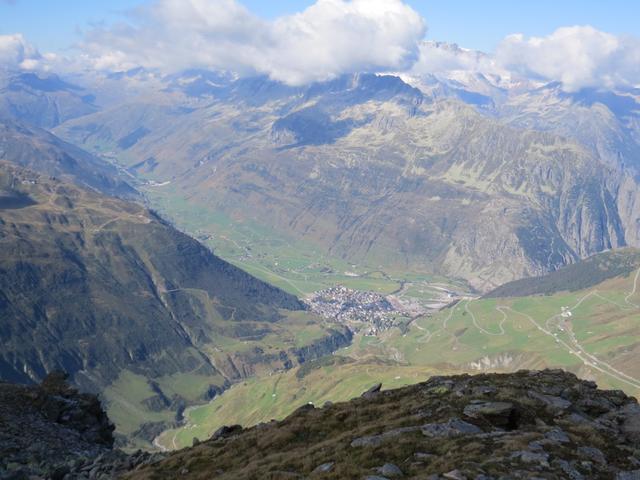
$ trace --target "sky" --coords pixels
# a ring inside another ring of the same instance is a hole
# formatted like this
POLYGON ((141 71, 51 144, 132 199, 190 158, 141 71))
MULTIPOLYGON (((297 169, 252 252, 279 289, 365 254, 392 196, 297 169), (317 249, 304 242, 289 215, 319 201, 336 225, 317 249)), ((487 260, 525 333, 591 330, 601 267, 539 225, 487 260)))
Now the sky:
POLYGON ((0 0, 0 69, 92 73, 124 71, 143 66, 146 71, 171 74, 195 68, 231 72, 236 75, 267 75, 273 80, 292 85, 302 85, 359 72, 392 73, 416 79, 433 74, 457 79, 469 74, 494 78, 501 82, 559 82, 566 91, 594 88, 640 87, 640 1, 631 0, 277 0, 0 0), (463 50, 444 44, 435 44, 432 40, 458 44, 463 50))
MULTIPOLYGON (((507 34, 522 33, 528 36, 546 36, 559 27, 575 25, 590 25, 600 30, 618 35, 625 34, 640 36, 640 1, 634 0, 460 0, 409 0, 405 1, 426 19, 428 39, 458 43, 462 47, 491 52, 507 34)), ((40 49, 61 52, 83 39, 81 33, 97 24, 114 22, 123 18, 122 13, 146 2, 138 0, 0 0, 0 34, 21 33, 40 49)), ((310 0, 241 0, 254 14, 266 19, 274 19, 282 15, 298 12, 315 3, 310 0)))

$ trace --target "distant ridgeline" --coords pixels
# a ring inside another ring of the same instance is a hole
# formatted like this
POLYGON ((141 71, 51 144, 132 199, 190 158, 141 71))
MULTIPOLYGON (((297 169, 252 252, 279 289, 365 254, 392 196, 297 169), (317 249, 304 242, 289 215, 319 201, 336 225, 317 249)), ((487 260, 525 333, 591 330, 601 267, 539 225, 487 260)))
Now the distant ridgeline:
POLYGON ((640 267, 640 250, 628 248, 601 253, 574 264, 570 265, 544 276, 520 279, 501 286, 486 294, 483 298, 494 298, 521 297, 535 295, 547 295, 562 291, 577 291, 591 287, 611 278, 628 275, 640 267))

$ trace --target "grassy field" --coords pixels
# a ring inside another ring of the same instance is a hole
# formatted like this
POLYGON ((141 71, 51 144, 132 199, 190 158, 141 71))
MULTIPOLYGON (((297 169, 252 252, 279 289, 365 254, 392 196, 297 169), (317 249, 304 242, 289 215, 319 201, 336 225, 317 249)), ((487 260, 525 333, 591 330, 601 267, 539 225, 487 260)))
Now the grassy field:
POLYGON ((390 358, 412 365, 430 366, 445 363, 453 368, 469 371, 527 368, 562 367, 598 381, 604 387, 619 388, 637 396, 640 392, 640 363, 630 361, 640 350, 640 310, 635 302, 640 303, 640 295, 633 287, 637 277, 634 272, 629 276, 605 281, 596 288, 569 293, 564 291, 553 295, 517 298, 465 300, 430 317, 425 317, 415 320, 406 332, 391 331, 379 339, 357 338, 352 347, 340 353, 357 358, 377 357, 390 358))

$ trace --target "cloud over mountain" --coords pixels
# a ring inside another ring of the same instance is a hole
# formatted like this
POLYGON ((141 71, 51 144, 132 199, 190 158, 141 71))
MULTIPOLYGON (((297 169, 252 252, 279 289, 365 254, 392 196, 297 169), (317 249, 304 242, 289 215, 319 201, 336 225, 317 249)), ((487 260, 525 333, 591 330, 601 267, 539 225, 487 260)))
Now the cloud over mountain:
POLYGON ((289 84, 299 84, 329 79, 348 72, 402 70, 411 66, 418 56, 418 44, 426 32, 425 22, 419 14, 399 0, 320 0, 302 12, 268 21, 258 18, 234 0, 159 0, 149 6, 139 8, 131 18, 131 22, 113 27, 96 29, 89 33, 83 45, 84 50, 93 58, 96 68, 126 68, 140 65, 172 72, 189 67, 212 68, 264 74, 289 84))
POLYGON ((560 82, 566 91, 575 91, 585 87, 608 88, 639 85, 640 81, 640 38, 618 36, 587 26, 562 27, 545 37, 526 37, 520 33, 507 36, 491 54, 460 48, 455 45, 425 40, 426 20, 402 0, 319 0, 303 11, 269 21, 256 16, 237 0, 154 0, 131 11, 124 21, 117 24, 93 28, 86 33, 77 54, 67 58, 57 55, 42 55, 19 34, 0 36, 0 68, 81 71, 122 71, 142 66, 154 71, 173 73, 192 68, 229 71, 242 75, 263 74, 293 86, 331 79, 345 73, 362 72, 399 72, 417 76, 431 74, 460 78, 461 73, 481 73, 508 82, 513 78, 560 82))
POLYGON ((462 48, 455 44, 429 41, 421 42, 419 49, 420 54, 418 59, 407 73, 415 75, 438 74, 449 75, 456 71, 473 72, 489 74, 499 73, 502 69, 491 55, 479 51, 462 48))
POLYGON ((445 43, 433 42, 422 42, 418 60, 407 73, 414 75, 435 74, 450 76, 460 72, 481 73, 487 75, 498 75, 503 78, 516 77, 545 82, 558 81, 565 91, 576 91, 586 87, 609 88, 636 86, 640 85, 640 39, 628 36, 622 37, 600 31, 590 26, 561 27, 548 36, 526 38, 521 34, 508 35, 498 46, 495 53, 491 55, 445 43))
POLYGON ((496 59, 498 64, 527 76, 548 80, 560 81, 566 90, 573 91, 586 87, 601 87, 608 88, 620 86, 634 86, 640 84, 640 39, 632 37, 619 37, 596 29, 590 26, 561 27, 548 36, 526 38, 520 34, 510 35, 503 40, 496 51, 496 59))
POLYGON ((21 34, 13 34, 11 35, 0 35, 0 68, 21 69, 29 70, 37 67, 43 58, 36 48, 28 42, 25 39, 21 34))

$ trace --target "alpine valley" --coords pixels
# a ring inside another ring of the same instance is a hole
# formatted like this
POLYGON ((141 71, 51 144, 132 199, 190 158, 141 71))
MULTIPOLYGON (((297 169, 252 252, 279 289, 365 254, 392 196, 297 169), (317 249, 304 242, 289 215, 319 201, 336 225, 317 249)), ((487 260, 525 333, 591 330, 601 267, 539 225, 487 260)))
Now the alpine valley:
MULTIPOLYGON (((382 424, 437 433, 453 441, 434 422, 408 427, 408 421, 433 414, 457 435, 477 435, 479 452, 497 428, 519 431, 516 443, 567 427, 551 440, 566 446, 593 440, 615 460, 610 468, 583 451, 600 477, 631 469, 639 459, 636 440, 640 418, 632 398, 640 393, 640 90, 633 87, 566 89, 559 82, 467 72, 452 74, 345 74, 295 87, 264 76, 195 69, 169 74, 143 67, 129 70, 71 75, 0 68, 0 407, 18 397, 31 407, 75 412, 64 426, 83 432, 82 418, 100 432, 99 461, 65 464, 61 478, 110 478, 104 463, 113 444, 129 453, 140 447, 157 455, 118 453, 108 468, 134 478, 209 478, 212 451, 221 457, 221 478, 306 478, 317 467, 268 449, 301 443, 298 426, 307 417, 318 445, 309 457, 320 463, 324 444, 338 459, 323 478, 361 478, 364 470, 341 457, 347 434, 368 439, 383 432, 382 424), (260 445, 260 430, 274 439, 261 455, 239 461, 228 445, 260 445), (589 416, 590 430, 561 423, 570 414, 589 416), (405 418, 394 417, 380 406, 394 400, 405 418), (99 398, 116 430, 113 437, 94 395, 99 398), (554 371, 526 374, 518 370, 560 368, 576 375, 554 371), (532 391, 520 392, 527 374, 536 382, 532 391), (276 476, 291 466, 305 475, 276 476), (483 410, 478 395, 496 400, 483 410), (71 387, 61 385, 59 370, 66 372, 71 387), (340 440, 323 443, 329 428, 340 440), (194 444, 195 448, 172 455, 166 452, 194 444), (442 377, 424 383, 430 375, 483 375, 442 377), (593 383, 620 392, 599 392, 593 383), (527 408, 539 409, 537 423, 527 408)), ((453 55, 466 54, 455 45, 438 45, 453 55)), ((0 451, 14 452, 0 434, 0 451)), ((373 468, 375 454, 360 458, 373 468)), ((419 476, 415 461, 404 470, 419 476)), ((46 475, 29 463, 30 473, 46 475)), ((390 448, 394 463, 402 454, 390 448)), ((10 465, 0 458, 0 473, 10 465)))

